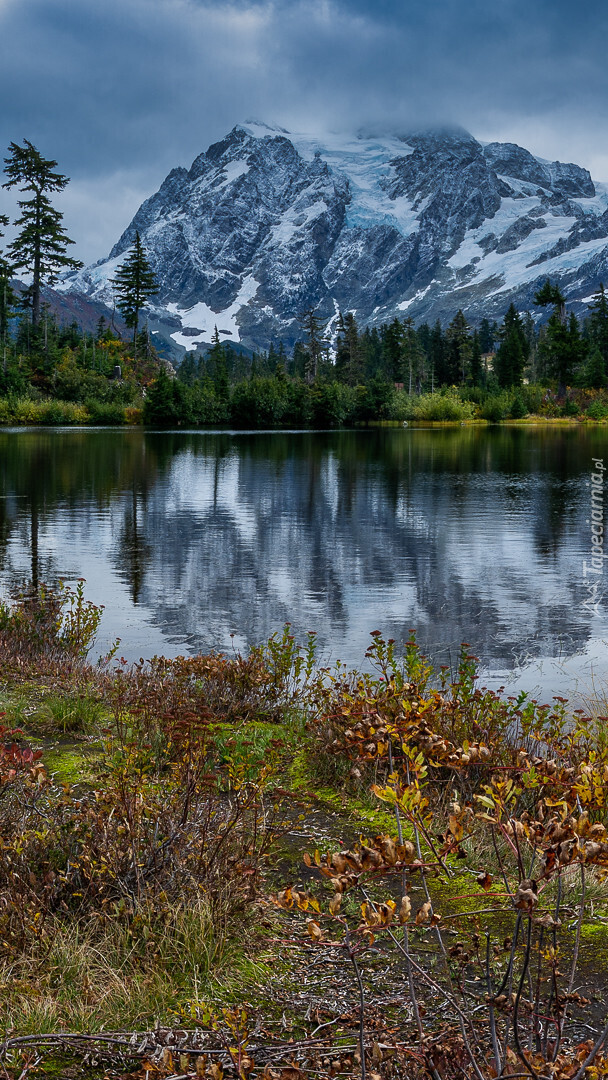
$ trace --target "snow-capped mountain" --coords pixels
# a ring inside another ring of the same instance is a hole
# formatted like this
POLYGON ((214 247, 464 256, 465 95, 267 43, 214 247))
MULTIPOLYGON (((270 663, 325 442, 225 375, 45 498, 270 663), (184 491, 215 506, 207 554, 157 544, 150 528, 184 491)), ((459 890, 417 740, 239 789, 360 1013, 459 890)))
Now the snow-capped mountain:
POLYGON ((189 350, 209 341, 216 325, 222 339, 252 347, 266 347, 272 339, 290 344, 298 335, 297 316, 313 306, 328 325, 339 311, 353 310, 361 327, 408 315, 419 321, 449 320, 460 307, 473 323, 484 317, 501 318, 512 299, 520 309, 533 309, 533 294, 546 277, 558 280, 573 307, 580 311, 601 280, 608 280, 608 185, 593 182, 588 171, 578 165, 543 161, 513 143, 482 144, 461 128, 392 136, 333 137, 322 140, 253 122, 241 125, 197 157, 190 168, 174 168, 155 195, 144 202, 107 259, 66 277, 60 288, 112 304, 111 278, 139 232, 158 280, 158 294, 149 308, 150 326, 170 347, 189 350))

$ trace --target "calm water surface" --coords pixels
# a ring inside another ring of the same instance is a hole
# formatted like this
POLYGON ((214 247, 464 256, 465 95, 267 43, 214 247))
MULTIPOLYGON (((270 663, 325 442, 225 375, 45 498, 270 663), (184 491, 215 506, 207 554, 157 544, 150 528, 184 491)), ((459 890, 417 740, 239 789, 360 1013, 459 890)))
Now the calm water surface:
POLYGON ((156 433, 137 430, 0 430, 0 592, 5 596, 20 583, 86 577, 88 598, 106 605, 98 651, 120 635, 122 654, 130 660, 159 653, 170 655, 258 643, 289 621, 297 634, 316 630, 322 657, 360 665, 374 628, 402 642, 414 627, 422 644, 438 662, 454 665, 460 641, 469 642, 491 681, 538 689, 545 697, 608 679, 608 569, 596 610, 583 606, 587 595, 582 568, 590 548, 589 480, 594 456, 608 461, 608 430, 600 428, 389 429, 327 433, 156 433))

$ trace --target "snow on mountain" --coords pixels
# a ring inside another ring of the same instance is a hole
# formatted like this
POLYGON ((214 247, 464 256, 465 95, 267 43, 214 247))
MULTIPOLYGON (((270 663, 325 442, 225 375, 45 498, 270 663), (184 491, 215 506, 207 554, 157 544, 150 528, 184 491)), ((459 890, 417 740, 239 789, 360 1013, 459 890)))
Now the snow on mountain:
POLYGON ((176 168, 142 206, 105 261, 66 276, 60 289, 112 304, 112 277, 139 232, 157 277, 158 293, 147 310, 151 326, 176 354, 209 342, 216 326, 222 340, 263 348, 272 340, 290 343, 298 336, 297 315, 312 307, 329 323, 339 310, 353 310, 361 326, 379 324, 405 312, 417 321, 449 320, 460 307, 473 323, 485 316, 500 318, 512 300, 521 310, 533 308, 533 293, 547 276, 558 280, 573 307, 581 309, 608 272, 608 184, 594 184, 588 171, 575 164, 548 162, 511 143, 481 144, 463 129, 415 132, 400 136, 361 135, 318 138, 253 121, 240 125, 195 159, 190 169, 176 168))

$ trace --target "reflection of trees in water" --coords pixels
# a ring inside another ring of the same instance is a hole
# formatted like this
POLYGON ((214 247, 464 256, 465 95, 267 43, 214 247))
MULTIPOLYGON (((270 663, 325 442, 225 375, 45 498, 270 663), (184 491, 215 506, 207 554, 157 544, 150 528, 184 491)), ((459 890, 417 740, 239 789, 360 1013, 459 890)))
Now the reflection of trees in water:
POLYGON ((111 507, 118 493, 129 487, 140 492, 143 499, 153 486, 163 466, 169 466, 172 455, 167 453, 160 465, 153 446, 147 446, 142 431, 62 431, 39 429, 14 433, 0 432, 0 564, 5 580, 17 585, 24 572, 7 563, 10 540, 18 536, 29 555, 29 578, 32 583, 54 580, 66 572, 65 566, 58 566, 56 558, 43 550, 42 536, 45 530, 53 528, 58 508, 68 517, 73 514, 74 528, 83 529, 87 524, 94 530, 94 511, 111 507))
POLYGON ((83 544, 95 549, 98 510, 111 510, 113 534, 110 557, 115 574, 127 583, 133 604, 144 603, 162 629, 196 649, 228 644, 231 630, 250 643, 262 640, 288 620, 300 634, 312 628, 332 654, 359 661, 368 632, 376 626, 402 642, 416 626, 421 640, 441 659, 453 660, 459 642, 466 640, 485 661, 509 665, 515 654, 551 655, 560 640, 570 652, 584 645, 589 632, 577 602, 578 572, 572 561, 585 502, 583 485, 592 456, 603 457, 601 430, 469 428, 288 434, 144 433, 140 431, 0 433, 0 522, 0 552, 4 578, 12 576, 5 557, 12 536, 20 535, 31 556, 31 573, 41 580, 63 569, 46 561, 40 536, 53 527, 59 509, 83 544))
POLYGON ((142 495, 141 500, 134 485, 131 491, 124 501, 123 519, 115 545, 115 564, 128 583, 130 596, 135 605, 139 602, 147 568, 153 557, 152 547, 145 539, 143 521, 145 520, 146 498, 142 495))
MULTIPOLYGON (((251 642, 260 640, 289 620, 300 633, 314 627, 323 642, 344 656, 348 637, 359 639, 377 623, 398 640, 405 640, 414 625, 432 652, 449 659, 464 639, 489 662, 512 664, 514 656, 551 654, 557 647, 574 651, 587 641, 588 628, 576 612, 576 580, 570 569, 568 549, 576 521, 576 489, 565 475, 567 461, 575 472, 579 463, 561 453, 546 485, 542 473, 551 457, 545 445, 540 470, 530 432, 464 430, 340 433, 332 435, 236 437, 232 454, 223 454, 220 467, 213 456, 178 457, 164 495, 158 486, 150 501, 145 531, 155 553, 144 597, 156 610, 158 623, 197 649, 227 643, 230 630, 239 631, 251 642), (522 553, 505 565, 492 545, 504 526, 517 534, 522 553), (173 486, 188 491, 207 472, 197 497, 184 498, 170 516, 164 502, 173 486), (412 583, 411 594, 398 612, 396 600, 405 583, 412 583), (474 566, 480 545, 472 541, 480 530, 486 555, 474 566), (552 538, 545 551, 536 542, 542 531, 552 538)), ((586 462, 588 448, 579 452, 586 462)))

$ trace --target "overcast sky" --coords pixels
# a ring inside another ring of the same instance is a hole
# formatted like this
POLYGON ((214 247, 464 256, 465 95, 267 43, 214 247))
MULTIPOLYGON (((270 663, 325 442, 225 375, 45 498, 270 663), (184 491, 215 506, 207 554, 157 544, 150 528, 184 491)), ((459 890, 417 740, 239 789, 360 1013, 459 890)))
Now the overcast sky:
MULTIPOLYGON (((0 147, 28 138, 72 180, 59 201, 68 233, 77 242, 72 252, 87 263, 106 255, 140 204, 175 165, 189 166, 196 155, 250 116, 302 131, 376 129, 407 130, 436 122, 461 124, 481 140, 515 140, 541 157, 574 161, 589 168, 594 179, 608 181, 608 4, 599 0, 573 5, 562 0, 236 0, 232 3, 193 0, 0 0, 0 147)), ((12 214, 14 197, 3 191, 0 206, 12 214)))

